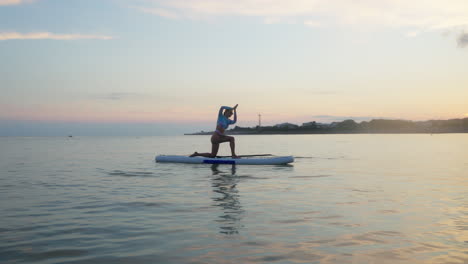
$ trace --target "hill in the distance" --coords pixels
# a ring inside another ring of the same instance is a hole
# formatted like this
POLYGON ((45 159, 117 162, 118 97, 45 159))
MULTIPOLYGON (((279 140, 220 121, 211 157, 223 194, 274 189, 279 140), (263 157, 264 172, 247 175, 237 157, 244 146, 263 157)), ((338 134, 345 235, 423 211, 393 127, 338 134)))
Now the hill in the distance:
MULTIPOLYGON (((335 122, 326 124, 313 121, 299 125, 288 123, 277 124, 276 126, 236 127, 227 131, 228 134, 329 134, 374 133, 468 133, 468 118, 462 119, 438 120, 418 121, 398 120, 376 119, 369 121, 365 121, 358 123, 351 119, 340 122, 335 122)), ((190 134, 187 135, 204 135, 214 133, 212 132, 202 132, 190 134)))

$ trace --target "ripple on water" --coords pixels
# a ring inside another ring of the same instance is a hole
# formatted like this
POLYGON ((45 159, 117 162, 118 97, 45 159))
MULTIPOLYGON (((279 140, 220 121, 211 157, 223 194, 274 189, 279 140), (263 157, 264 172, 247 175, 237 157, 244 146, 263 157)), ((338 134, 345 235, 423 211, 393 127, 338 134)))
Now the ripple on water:
POLYGON ((303 179, 312 178, 319 178, 330 177, 333 175, 309 175, 307 176, 291 176, 288 178, 305 178, 303 179))
POLYGON ((110 172, 108 172, 108 175, 113 176, 133 177, 151 177, 155 175, 153 172, 149 172, 133 171, 126 171, 118 170, 114 170, 110 172))
MULTIPOLYGON (((62 259, 66 258, 67 259, 79 257, 84 256, 88 254, 88 250, 76 249, 70 249, 66 248, 62 249, 58 249, 42 251, 35 252, 32 248, 21 248, 6 252, 4 256, 8 257, 8 255, 15 256, 17 260, 28 261, 34 262, 47 260, 58 259, 62 259)), ((59 263, 57 262, 51 262, 54 263, 59 263)))
POLYGON ((169 207, 174 204, 173 203, 165 202, 149 202, 137 201, 139 202, 134 202, 124 203, 121 205, 132 207, 169 207))

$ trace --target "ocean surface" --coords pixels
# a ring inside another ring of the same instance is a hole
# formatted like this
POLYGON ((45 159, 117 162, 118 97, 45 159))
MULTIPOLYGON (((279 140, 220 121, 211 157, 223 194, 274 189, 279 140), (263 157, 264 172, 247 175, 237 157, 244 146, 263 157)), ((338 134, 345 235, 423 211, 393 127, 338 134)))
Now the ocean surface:
MULTIPOLYGON (((164 164, 154 162, 156 154, 187 154, 210 151, 209 136, 101 137, 0 137, 0 263, 283 263, 468 263, 468 134, 386 135, 236 135, 237 154, 259 154, 294 155, 297 159, 291 166, 255 166, 164 164)), ((229 155, 229 145, 222 144, 220 154, 229 155)))

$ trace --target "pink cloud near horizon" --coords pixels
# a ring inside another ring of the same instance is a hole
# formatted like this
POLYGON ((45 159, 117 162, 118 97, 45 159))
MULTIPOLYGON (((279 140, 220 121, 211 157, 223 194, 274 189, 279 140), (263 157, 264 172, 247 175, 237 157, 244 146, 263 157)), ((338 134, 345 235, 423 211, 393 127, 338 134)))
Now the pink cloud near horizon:
POLYGON ((98 35, 76 34, 58 34, 47 32, 20 33, 16 32, 0 32, 0 40, 35 40, 46 39, 55 40, 73 40, 86 39, 109 40, 114 38, 112 36, 102 35, 98 35))
POLYGON ((36 0, 0 0, 0 6, 14 5, 18 5, 22 4, 31 3, 35 1, 36 0))

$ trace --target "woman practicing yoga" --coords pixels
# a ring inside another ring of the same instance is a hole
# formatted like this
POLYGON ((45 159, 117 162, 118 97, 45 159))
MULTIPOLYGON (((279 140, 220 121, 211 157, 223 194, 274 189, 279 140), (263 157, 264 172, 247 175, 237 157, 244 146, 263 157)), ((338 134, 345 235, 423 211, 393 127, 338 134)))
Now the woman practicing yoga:
POLYGON ((229 142, 230 144, 232 158, 239 158, 235 153, 235 141, 234 137, 225 135, 224 133, 228 126, 236 123, 237 119, 237 115, 236 110, 238 105, 236 104, 234 107, 222 106, 219 111, 218 115, 217 124, 215 132, 211 136, 212 149, 211 153, 202 153, 194 152, 190 157, 200 156, 212 158, 216 157, 218 152, 220 143, 229 142), (234 113, 233 120, 229 119, 234 113))

